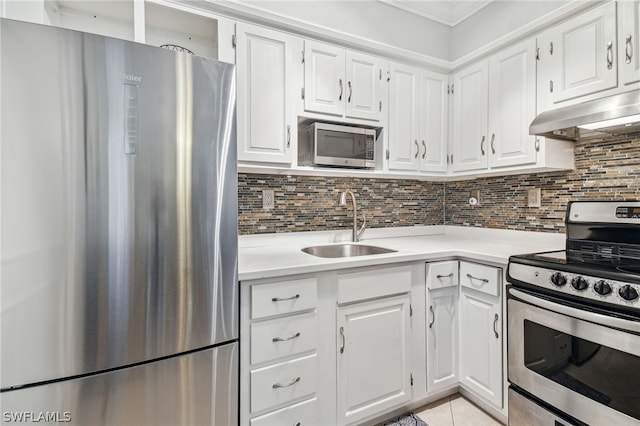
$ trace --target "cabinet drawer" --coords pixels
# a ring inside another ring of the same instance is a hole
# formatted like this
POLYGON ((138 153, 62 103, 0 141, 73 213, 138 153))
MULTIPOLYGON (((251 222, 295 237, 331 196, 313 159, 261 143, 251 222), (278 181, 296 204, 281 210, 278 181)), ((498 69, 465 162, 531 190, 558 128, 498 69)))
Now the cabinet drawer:
POLYGON ((251 385, 251 412, 257 412, 299 398, 315 393, 317 386, 317 359, 315 354, 310 356, 251 371, 250 375, 251 385))
POLYGON ((499 268, 483 265, 467 262, 460 262, 460 282, 461 286, 474 289, 481 292, 495 296, 500 295, 501 275, 501 269, 499 268))
POLYGON ((255 323, 251 324, 251 363, 254 364, 273 360, 285 356, 292 355, 315 349, 317 340, 317 319, 315 311, 307 314, 302 314, 255 323))
POLYGON ((317 303, 316 278, 307 278, 274 283, 253 285, 251 289, 251 318, 255 319, 301 311, 315 308, 317 303))
POLYGON ((318 424, 317 405, 317 399, 314 398, 309 400, 281 409, 253 419, 249 422, 251 426, 297 425, 306 426, 314 426, 318 424))
POLYGON ((412 275, 410 266, 403 266, 399 267, 383 268, 351 273, 338 274, 338 304, 340 304, 362 300, 409 292, 411 287, 411 281, 412 275))
POLYGON ((428 289, 434 289, 453 286, 458 286, 458 261, 447 261, 443 262, 426 263, 426 283, 428 289))

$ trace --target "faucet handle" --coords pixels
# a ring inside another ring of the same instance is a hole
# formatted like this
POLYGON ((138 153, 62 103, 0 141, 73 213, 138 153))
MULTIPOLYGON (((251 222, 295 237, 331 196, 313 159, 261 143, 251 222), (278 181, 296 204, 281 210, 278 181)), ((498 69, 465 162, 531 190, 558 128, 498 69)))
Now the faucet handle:
POLYGON ((361 211, 363 222, 361 226, 358 230, 356 236, 356 241, 359 241, 366 228, 366 217, 364 211, 361 211))

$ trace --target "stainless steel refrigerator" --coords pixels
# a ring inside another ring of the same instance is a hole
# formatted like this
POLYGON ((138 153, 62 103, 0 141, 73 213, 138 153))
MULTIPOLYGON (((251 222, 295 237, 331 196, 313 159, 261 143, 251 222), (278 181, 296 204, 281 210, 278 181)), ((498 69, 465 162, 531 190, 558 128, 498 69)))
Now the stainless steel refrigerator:
POLYGON ((232 425, 238 422, 237 186, 234 65, 107 37, 8 20, 0 20, 1 139, 1 288, 1 384, 0 401, 3 423, 30 423, 63 422, 80 425, 232 425))

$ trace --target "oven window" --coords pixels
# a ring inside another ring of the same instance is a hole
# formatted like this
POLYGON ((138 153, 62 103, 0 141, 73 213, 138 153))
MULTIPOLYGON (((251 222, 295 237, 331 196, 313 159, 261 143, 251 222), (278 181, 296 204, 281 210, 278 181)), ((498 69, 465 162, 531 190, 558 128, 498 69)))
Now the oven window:
POLYGON ((583 339, 525 320, 524 325, 524 337, 525 367, 571 390, 579 393, 595 401, 640 420, 640 357, 583 339))
POLYGON ((317 145, 317 155, 325 157, 331 157, 349 159, 366 159, 366 139, 365 135, 325 130, 318 130, 318 136, 319 142, 317 145))

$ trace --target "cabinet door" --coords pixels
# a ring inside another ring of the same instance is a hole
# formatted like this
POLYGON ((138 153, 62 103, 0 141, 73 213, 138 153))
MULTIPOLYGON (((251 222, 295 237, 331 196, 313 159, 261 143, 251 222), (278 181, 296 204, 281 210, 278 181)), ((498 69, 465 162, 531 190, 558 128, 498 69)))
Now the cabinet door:
POLYGON ((306 111, 338 115, 344 115, 345 109, 344 97, 348 94, 345 78, 345 50, 334 46, 305 40, 304 45, 304 80, 305 94, 304 105, 306 111))
POLYGON ((487 133, 488 111, 488 64, 486 60, 471 66, 453 75, 453 110, 452 143, 453 171, 480 170, 488 168, 488 158, 487 154, 488 146, 487 133))
POLYGON ((346 51, 346 90, 345 94, 346 102, 346 116, 348 117, 379 121, 381 112, 381 103, 382 69, 380 59, 355 52, 346 51))
POLYGON ((458 348, 458 285, 434 290, 428 290, 427 297, 427 389, 430 393, 456 384, 458 380, 457 370, 458 348))
POLYGON ((500 298, 488 295, 472 290, 461 288, 460 295, 460 318, 459 337, 460 359, 460 382, 470 390, 498 407, 502 407, 502 347, 500 298))
POLYGON ((621 28, 619 40, 619 62, 621 70, 621 84, 630 84, 640 82, 640 1, 627 1, 619 2, 620 12, 620 23, 621 28))
POLYGON ((447 168, 448 116, 448 97, 447 92, 448 76, 434 72, 422 71, 420 78, 420 144, 421 152, 419 156, 421 171, 434 172, 446 172, 447 168))
POLYGON ((581 15, 556 27, 553 31, 553 76, 552 99, 555 103, 613 88, 617 86, 616 33, 616 2, 611 2, 581 15))
POLYGON ((337 309, 337 402, 338 424, 356 423, 367 416, 388 411, 401 405, 410 399, 409 345, 409 295, 405 295, 356 304, 337 309))
POLYGON ((389 156, 389 169, 396 170, 408 170, 417 171, 419 166, 420 147, 418 142, 419 136, 419 102, 418 98, 419 70, 412 67, 396 64, 391 64, 390 69, 391 74, 390 78, 389 111, 389 140, 388 144, 389 156))
POLYGON ((237 90, 238 160, 280 163, 290 163, 292 156, 292 146, 295 146, 297 134, 293 94, 295 74, 294 55, 302 49, 301 40, 283 33, 242 23, 237 23, 237 90))
POLYGON ((490 58, 489 63, 489 163, 491 167, 511 166, 535 163, 536 159, 535 136, 529 135, 529 125, 535 117, 536 96, 536 87, 535 40, 532 39, 506 49, 490 58))

